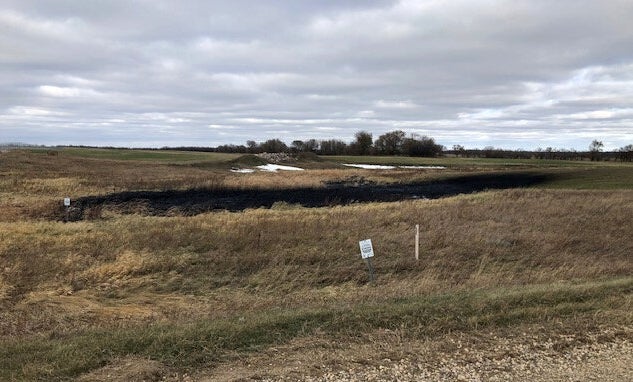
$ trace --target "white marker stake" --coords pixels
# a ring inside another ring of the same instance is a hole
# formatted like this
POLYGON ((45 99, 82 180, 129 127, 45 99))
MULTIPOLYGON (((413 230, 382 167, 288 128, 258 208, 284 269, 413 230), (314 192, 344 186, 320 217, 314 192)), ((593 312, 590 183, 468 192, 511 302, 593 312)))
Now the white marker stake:
POLYGON ((71 201, 70 197, 65 197, 63 202, 65 207, 65 221, 66 223, 69 219, 69 209, 71 201))
POLYGON ((415 244, 415 259, 418 260, 419 260, 419 224, 416 224, 415 244))
POLYGON ((371 257, 374 257, 373 247, 370 239, 359 241, 359 244, 361 252, 361 257, 366 261, 368 268, 370 279, 370 283, 374 285, 374 272, 373 267, 371 263, 371 257))

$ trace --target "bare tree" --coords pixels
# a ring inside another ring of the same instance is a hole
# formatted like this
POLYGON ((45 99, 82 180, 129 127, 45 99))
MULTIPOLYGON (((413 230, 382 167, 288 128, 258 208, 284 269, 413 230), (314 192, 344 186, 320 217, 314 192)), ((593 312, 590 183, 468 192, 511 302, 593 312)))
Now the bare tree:
POLYGON ((457 145, 453 145, 453 150, 455 153, 455 155, 459 157, 460 155, 463 157, 465 153, 465 149, 464 146, 456 144, 457 145))
POLYGON ((633 161, 633 144, 630 144, 623 147, 618 150, 620 160, 629 162, 633 161))
POLYGON ((402 147, 402 152, 410 156, 427 157, 435 157, 440 155, 444 149, 443 145, 436 144, 434 139, 426 136, 420 136, 416 134, 412 134, 410 138, 405 138, 402 147))
POLYGON ((604 145, 602 141, 594 140, 593 140, 589 146, 590 156, 591 161, 599 161, 601 158, 601 153, 603 149, 604 145))
POLYGON ((395 155, 402 154, 403 149, 403 145, 405 141, 405 132, 400 130, 389 132, 382 135, 376 140, 375 145, 376 150, 380 153, 386 155, 395 155))
POLYGON ((273 153, 277 153, 288 152, 288 148, 286 144, 280 140, 278 139, 270 139, 260 144, 260 149, 264 152, 273 153))
POLYGON ((373 143, 373 139, 372 134, 366 131, 360 131, 355 134, 356 141, 352 144, 359 155, 366 155, 370 154, 373 143))

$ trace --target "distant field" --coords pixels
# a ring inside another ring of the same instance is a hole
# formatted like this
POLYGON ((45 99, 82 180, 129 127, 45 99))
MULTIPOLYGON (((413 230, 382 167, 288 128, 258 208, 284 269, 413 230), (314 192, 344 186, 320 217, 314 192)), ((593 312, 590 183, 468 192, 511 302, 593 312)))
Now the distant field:
POLYGON ((627 166, 633 170, 633 165, 620 162, 602 162, 580 161, 553 160, 535 159, 510 159, 488 158, 472 158, 450 157, 431 158, 413 157, 383 156, 322 156, 326 160, 341 163, 364 164, 399 165, 421 165, 453 167, 457 168, 464 167, 505 167, 509 168, 518 167, 554 167, 558 168, 563 167, 614 167, 627 166))
MULTIPOLYGON (((389 156, 320 156, 324 161, 341 164, 345 163, 362 164, 433 166, 444 166, 456 169, 467 168, 547 168, 602 167, 621 167, 633 169, 633 163, 611 162, 572 161, 558 160, 528 159, 469 158, 453 157, 430 158, 389 156)), ((73 157, 131 161, 155 161, 161 163, 205 162, 210 165, 226 162, 242 157, 243 154, 197 152, 189 151, 116 149, 82 148, 63 148, 43 149, 37 148, 28 150, 38 154, 57 154, 73 157)))
MULTIPOLYGON (((391 165, 400 166, 445 166, 447 170, 460 171, 481 171, 512 172, 525 170, 531 173, 548 175, 547 181, 534 186, 542 188, 601 189, 633 189, 633 163, 550 160, 528 159, 462 158, 433 158, 354 156, 328 156, 324 159, 338 163, 391 165)), ((452 173, 439 170, 437 177, 450 177, 452 173)))
POLYGON ((564 189, 583 189, 587 190, 594 189, 606 190, 613 189, 633 189, 633 166, 629 164, 630 165, 581 168, 569 170, 569 169, 553 171, 554 176, 551 180, 540 185, 540 187, 564 189))
POLYGON ((31 149, 32 152, 42 154, 58 153, 60 155, 88 158, 116 160, 153 161, 164 163, 175 162, 173 163, 188 162, 224 162, 239 157, 240 154, 213 153, 182 151, 160 150, 111 149, 85 148, 59 148, 57 149, 31 149))

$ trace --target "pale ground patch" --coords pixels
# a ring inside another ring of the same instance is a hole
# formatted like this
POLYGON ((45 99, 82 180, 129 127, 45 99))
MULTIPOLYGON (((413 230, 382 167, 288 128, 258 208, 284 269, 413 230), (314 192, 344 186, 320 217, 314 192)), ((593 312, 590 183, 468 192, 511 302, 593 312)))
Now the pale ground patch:
MULTIPOLYGON (((265 164, 267 165, 262 165, 255 167, 261 171, 271 172, 284 171, 304 171, 304 168, 274 164, 265 164)), ((230 170, 230 172, 237 173, 253 173, 257 170, 253 169, 249 169, 235 168, 230 170)))
POLYGON ((343 164, 343 166, 358 168, 365 169, 381 169, 390 170, 398 168, 407 169, 444 169, 447 167, 441 166, 416 166, 410 165, 412 166, 406 165, 398 166, 386 165, 364 164, 343 164))
POLYGON ((230 169, 230 172, 237 173, 253 173, 256 171, 253 169, 230 169))
POLYGON ((398 166, 399 168, 408 169, 446 169, 446 167, 444 166, 398 166))
POLYGON ((117 382, 140 381, 157 381, 162 380, 167 373, 168 368, 158 361, 151 360, 140 357, 126 357, 118 359, 103 367, 81 376, 76 380, 81 382, 106 381, 117 382))
POLYGON ((257 166, 257 168, 263 171, 275 172, 279 170, 288 171, 304 171, 304 169, 297 167, 281 165, 273 164, 265 164, 267 165, 263 165, 257 166))
POLYGON ((395 166, 387 165, 383 165, 363 164, 343 164, 343 166, 358 168, 365 169, 384 169, 389 170, 394 169, 397 167, 395 166))

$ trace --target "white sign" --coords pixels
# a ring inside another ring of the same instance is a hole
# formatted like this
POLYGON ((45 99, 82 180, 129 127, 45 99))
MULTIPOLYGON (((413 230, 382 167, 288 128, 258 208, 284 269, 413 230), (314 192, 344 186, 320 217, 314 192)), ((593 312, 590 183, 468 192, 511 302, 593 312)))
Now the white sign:
POLYGON ((64 198, 64 206, 66 206, 66 207, 70 206, 71 201, 69 197, 65 197, 67 198, 64 198))
POLYGON ((361 249, 361 255, 363 259, 369 258, 374 256, 373 248, 372 246, 371 239, 369 239, 365 240, 359 241, 360 251, 361 249))

